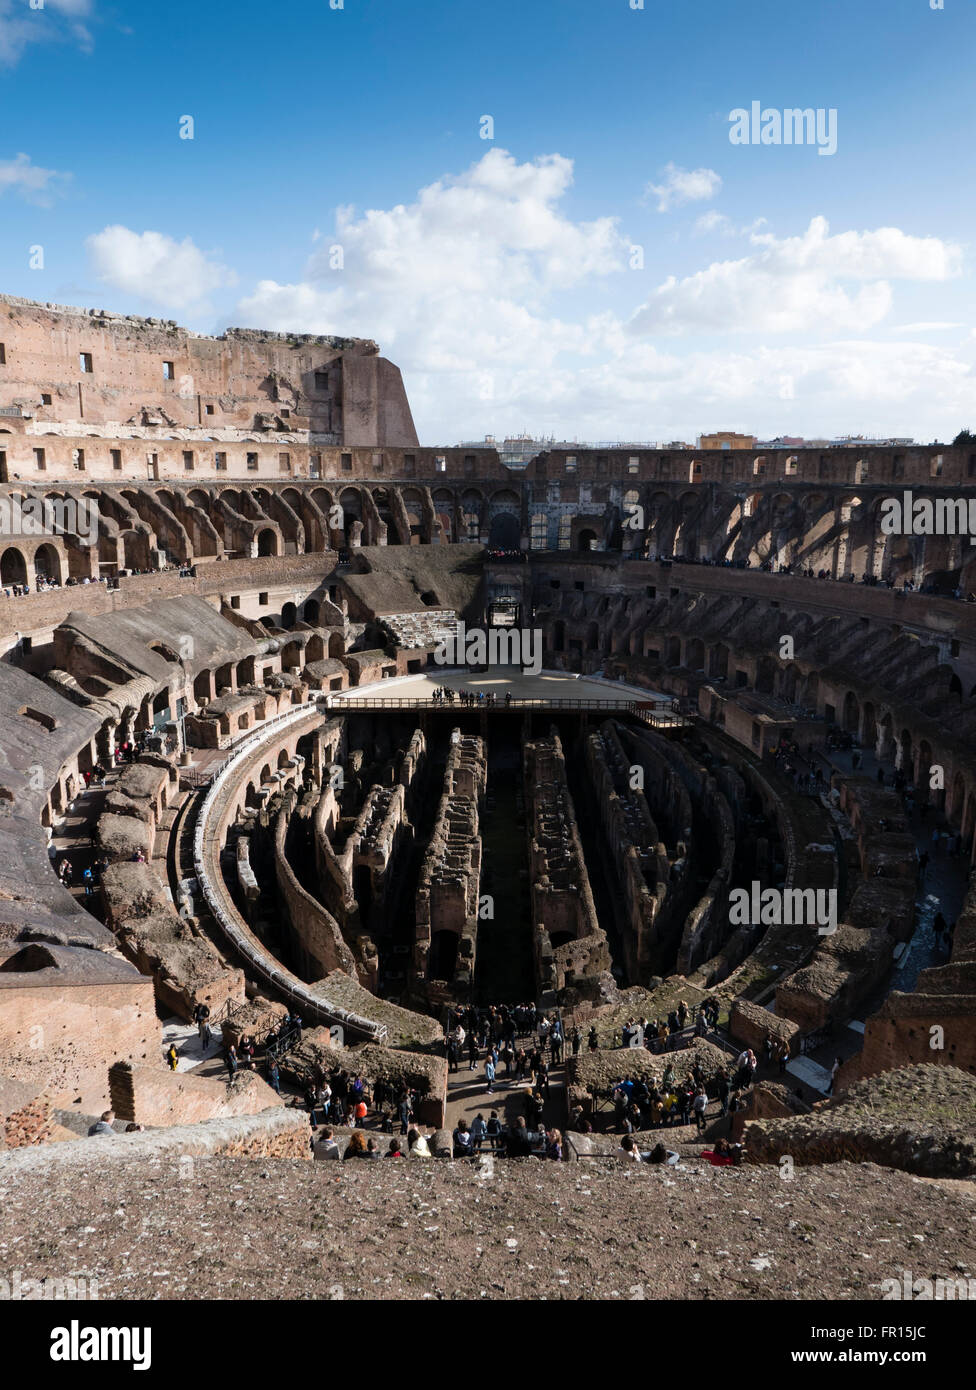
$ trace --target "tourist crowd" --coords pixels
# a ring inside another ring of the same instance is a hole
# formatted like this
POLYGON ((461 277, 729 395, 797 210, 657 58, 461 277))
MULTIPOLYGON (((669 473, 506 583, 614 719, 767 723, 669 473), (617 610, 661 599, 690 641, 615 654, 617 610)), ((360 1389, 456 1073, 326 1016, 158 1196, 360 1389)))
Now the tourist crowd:
MULTIPOLYGON (((494 706, 499 702, 496 692, 475 691, 465 690, 455 691, 447 687, 436 687, 432 697, 434 703, 452 705, 456 703, 466 707, 489 706, 494 706)), ((505 694, 503 703, 507 706, 512 703, 512 696, 509 692, 505 694)))

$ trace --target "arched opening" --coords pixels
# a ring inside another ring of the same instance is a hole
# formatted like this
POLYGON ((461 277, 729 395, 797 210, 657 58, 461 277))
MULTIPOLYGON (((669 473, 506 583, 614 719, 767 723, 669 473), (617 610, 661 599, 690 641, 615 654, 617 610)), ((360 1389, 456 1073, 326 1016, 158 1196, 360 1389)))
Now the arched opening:
POLYGON ((268 527, 259 532, 257 537, 258 549, 258 557, 269 557, 278 555, 278 538, 276 532, 268 527))
POLYGON ((913 746, 910 731, 903 730, 900 736, 898 748, 899 755, 898 762, 899 769, 905 771, 907 776, 911 776, 913 763, 913 746))
POLYGON ((176 664, 179 659, 176 653, 166 644, 162 642, 155 642, 150 645, 150 649, 168 662, 176 664))
POLYGON ((308 624, 314 626, 318 624, 320 619, 320 604, 318 600, 312 599, 308 599, 303 606, 303 620, 308 624))
POLYGON ((287 602, 282 606, 281 613, 281 626, 287 628, 293 627, 297 619, 297 608, 295 602, 287 602))
POLYGON ((887 713, 882 718, 879 726, 876 750, 876 756, 880 759, 886 759, 894 755, 893 741, 893 723, 891 714, 887 713))
POLYGON ((973 842, 974 820, 976 820, 976 800, 971 792, 966 799, 961 830, 963 845, 963 850, 966 857, 971 857, 973 842))
POLYGON ((819 700, 819 676, 817 672, 810 671, 805 678, 804 701, 807 708, 813 711, 817 711, 819 700))
POLYGON ((25 559, 22 553, 14 547, 8 547, 0 557, 0 582, 4 585, 25 585, 27 581, 27 568, 25 559))
POLYGON ((342 527, 346 546, 351 545, 361 532, 362 514, 362 500, 360 494, 354 489, 347 489, 340 495, 339 502, 343 518, 342 527))
POLYGON ((596 549, 597 541, 596 533, 591 529, 582 529, 578 535, 578 549, 583 552, 590 551, 596 549))
POLYGON ((860 705, 854 693, 848 690, 845 695, 842 716, 842 727, 848 732, 857 735, 860 722, 860 705))
POLYGON ((758 692, 768 694, 773 694, 775 689, 776 667, 772 659, 764 654, 758 664, 755 687, 758 692))
POLYGON ((38 582, 61 583, 61 562, 57 550, 51 544, 43 544, 36 550, 34 559, 35 573, 38 582))
POLYGON ((869 750, 874 749, 877 739, 877 729, 876 712, 873 703, 867 701, 863 708, 863 730, 861 736, 862 745, 869 750))
POLYGON ((457 964, 459 937, 453 930, 440 930, 432 933, 428 964, 428 975, 431 980, 449 981, 453 978, 457 964))
POLYGON ((729 653, 728 647, 723 644, 717 644, 711 651, 710 656, 709 675, 715 678, 727 678, 728 673, 729 653))
POLYGON ((960 829, 964 809, 965 797, 965 782, 962 772, 956 772, 953 778, 947 799, 946 812, 952 824, 960 829))
POLYGON ((501 550, 518 550, 520 546, 520 526, 518 516, 510 512, 501 512, 492 518, 489 527, 489 537, 488 544, 490 549, 501 550))

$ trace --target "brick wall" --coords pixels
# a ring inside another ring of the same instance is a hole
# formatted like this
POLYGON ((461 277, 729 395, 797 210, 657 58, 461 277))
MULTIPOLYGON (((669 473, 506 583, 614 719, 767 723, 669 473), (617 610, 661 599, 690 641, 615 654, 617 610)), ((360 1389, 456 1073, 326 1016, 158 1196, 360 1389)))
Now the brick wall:
POLYGON ((120 1062, 112 1066, 109 1075, 111 1103, 118 1118, 150 1126, 175 1126, 216 1119, 255 1114, 282 1107, 285 1103, 256 1072, 240 1072, 234 1082, 172 1071, 163 1068, 120 1062))
POLYGON ((51 1099, 69 1106, 79 1094, 106 1091, 108 1067, 120 1058, 142 1063, 158 1058, 162 1037, 155 1011, 152 982, 142 980, 129 984, 71 986, 67 981, 55 987, 5 989, 0 994, 0 1049, 5 1075, 44 1086, 51 1099))

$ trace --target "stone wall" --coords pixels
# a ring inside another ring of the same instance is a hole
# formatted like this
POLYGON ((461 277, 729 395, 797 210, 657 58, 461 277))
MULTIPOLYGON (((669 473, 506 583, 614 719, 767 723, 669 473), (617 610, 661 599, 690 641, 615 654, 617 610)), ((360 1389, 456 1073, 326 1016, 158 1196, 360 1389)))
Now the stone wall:
POLYGON ((541 994, 576 984, 582 977, 598 975, 610 969, 610 955, 605 933, 599 925, 567 777, 562 743, 554 727, 548 736, 523 743, 523 766, 528 825, 531 905, 537 978, 541 994))
MULTIPOLYGON (((670 865, 666 847, 661 838, 642 790, 630 787, 630 766, 613 721, 606 721, 599 730, 586 736, 584 747, 587 770, 601 826, 604 850, 622 894, 620 918, 618 922, 630 980, 647 980, 656 962, 657 918, 667 896, 670 865)), ((614 895, 615 908, 619 899, 614 895)))
POLYGON ((104 1093, 109 1065, 121 1058, 141 1064, 154 1061, 160 1056, 160 1028, 155 1012, 152 981, 134 976, 130 983, 75 985, 67 978, 42 985, 0 989, 0 1052, 4 1072, 11 1077, 41 1087, 50 1099, 69 1107, 79 1096, 104 1093))
POLYGON ((774 1041, 787 1043, 792 1053, 795 1040, 800 1031, 799 1025, 788 1018, 780 1017, 766 1009, 745 999, 736 999, 732 1004, 729 1021, 729 1035, 744 1047, 751 1048, 761 1060, 764 1056, 764 1046, 767 1035, 772 1035, 774 1041))
POLYGON ((973 1178, 976 1171, 976 1079, 954 1067, 923 1065, 908 1067, 859 1082, 838 1098, 817 1104, 809 1115, 793 1119, 769 1119, 746 1124, 743 1137, 752 1162, 776 1163, 786 1154, 799 1166, 847 1161, 879 1164, 930 1177, 973 1178))
POLYGON ((163 1127, 193 1124, 203 1121, 255 1114, 282 1107, 285 1102, 257 1073, 241 1070, 233 1081, 172 1071, 161 1066, 145 1066, 119 1061, 109 1070, 110 1102, 118 1119, 153 1127, 163 1127))
MULTIPOLYGON (((199 432, 201 438, 243 438, 252 432, 270 431, 282 444, 316 435, 336 444, 417 444, 399 371, 379 356, 376 344, 367 340, 230 329, 218 339, 195 334, 171 322, 54 306, 6 296, 0 297, 0 328, 7 366, 3 406, 19 405, 30 426, 50 436, 62 425, 78 431, 105 426, 109 438, 119 437, 127 425, 148 435, 199 432)), ((184 465, 178 450, 158 451, 171 453, 182 473, 184 465)))
MULTIPOLYGON (((810 962, 785 979, 776 989, 776 1014, 794 1020, 803 1033, 821 1031, 834 1022, 852 1017, 863 1000, 881 986, 892 964, 894 940, 883 927, 865 930, 841 923, 834 934, 820 937, 810 962)), ((816 927, 806 927, 808 932, 816 932, 816 927)))
POLYGON ((0 1174, 9 1181, 55 1168, 68 1170, 85 1168, 97 1152, 99 1166, 132 1163, 172 1164, 174 1178, 192 1157, 217 1156, 226 1157, 311 1159, 309 1121, 305 1111, 285 1107, 256 1115, 210 1120, 195 1124, 111 1136, 98 1136, 0 1154, 0 1174))
POLYGON ((244 976, 241 970, 227 966, 205 934, 192 919, 181 917, 161 892, 159 880, 147 863, 120 862, 108 865, 101 878, 106 921, 116 935, 121 951, 144 973, 152 976, 160 1009, 191 1021, 196 1003, 208 1003, 213 1014, 226 999, 244 1000, 244 976))
POLYGON ((52 1103, 43 1095, 43 1086, 22 1082, 0 1075, 0 1148, 18 1148, 48 1142, 55 1127, 52 1103))
POLYGON ((286 843, 295 799, 291 793, 286 804, 279 809, 275 822, 275 870, 277 883, 285 918, 293 934, 293 944, 305 966, 306 973, 313 976, 326 974, 336 969, 341 969, 353 975, 357 974, 357 961, 334 916, 300 882, 286 852, 286 843))
POLYGON ((485 791, 488 770, 484 742, 479 736, 463 736, 457 728, 452 733, 440 803, 431 839, 421 866, 416 895, 416 927, 411 986, 421 999, 430 998, 429 984, 436 984, 443 994, 444 983, 451 998, 468 1000, 474 973, 477 944, 482 843, 479 831, 479 803, 485 791), (445 954, 431 955, 443 947, 442 932, 457 940, 450 972, 437 966, 448 958, 445 954))
POLYGON ((840 1081, 845 1084, 910 1064, 933 1064, 957 1068, 976 1075, 976 1035, 974 998, 976 994, 976 887, 970 887, 956 923, 951 959, 946 964, 921 971, 913 993, 891 991, 877 1013, 866 1019, 863 1050, 843 1066, 840 1081))

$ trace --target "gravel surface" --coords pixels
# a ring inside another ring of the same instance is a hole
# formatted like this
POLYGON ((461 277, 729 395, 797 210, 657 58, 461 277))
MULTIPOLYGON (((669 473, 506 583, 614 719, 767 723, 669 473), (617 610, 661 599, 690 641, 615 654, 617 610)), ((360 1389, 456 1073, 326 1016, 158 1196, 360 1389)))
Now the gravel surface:
POLYGON ((976 1200, 967 1184, 932 1182, 868 1164, 799 1169, 786 1181, 775 1167, 717 1169, 687 1158, 680 1169, 630 1166, 611 1159, 563 1164, 495 1161, 479 1165, 393 1160, 372 1164, 205 1158, 100 1165, 94 1147, 91 1162, 57 1172, 0 1175, 0 1273, 34 1279, 84 1276, 98 1281, 100 1298, 591 1299, 877 1299, 880 1281, 910 1269, 916 1277, 976 1277, 976 1200))

